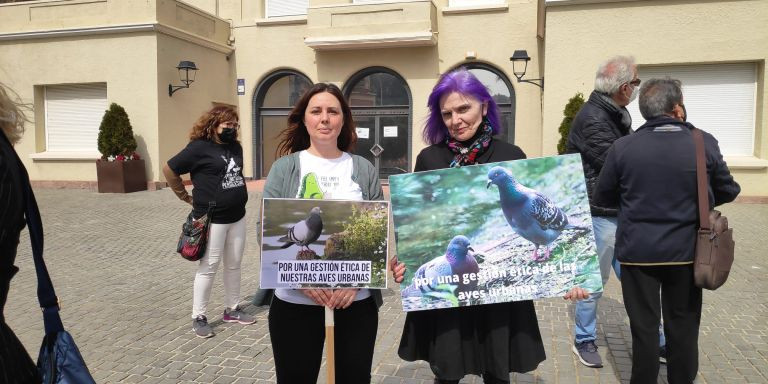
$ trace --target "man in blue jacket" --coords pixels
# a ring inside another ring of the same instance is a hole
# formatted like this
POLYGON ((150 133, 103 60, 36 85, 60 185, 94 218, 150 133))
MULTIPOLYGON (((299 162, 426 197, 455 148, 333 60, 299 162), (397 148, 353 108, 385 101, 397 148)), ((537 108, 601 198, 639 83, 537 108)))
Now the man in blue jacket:
MULTIPOLYGON (((631 384, 656 383, 659 369, 656 338, 662 312, 667 344, 668 383, 693 383, 698 371, 698 337, 702 304, 702 291, 693 284, 693 264, 698 224, 698 212, 695 147, 691 132, 695 127, 687 122, 680 81, 670 79, 652 79, 645 82, 640 91, 639 105, 642 116, 648 121, 633 134, 619 139, 608 152, 593 196, 596 204, 619 207, 615 249, 616 257, 621 264, 621 280, 624 302, 629 317, 633 346, 631 384)), ((709 187, 709 202, 711 207, 733 201, 740 191, 721 155, 717 141, 712 135, 703 131, 709 187)))

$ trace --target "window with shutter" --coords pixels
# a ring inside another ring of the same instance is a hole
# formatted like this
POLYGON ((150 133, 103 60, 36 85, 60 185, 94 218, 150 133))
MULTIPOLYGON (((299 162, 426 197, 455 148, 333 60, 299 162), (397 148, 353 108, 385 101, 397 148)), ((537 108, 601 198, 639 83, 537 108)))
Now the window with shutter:
POLYGON ((309 4, 309 0, 266 0, 266 18, 289 16, 295 16, 306 15, 309 4))
MULTIPOLYGON (((714 64, 640 67, 637 74, 641 80, 668 77, 682 81, 683 99, 687 113, 687 120, 696 126, 714 135, 724 156, 754 156, 754 146, 756 123, 755 115, 757 83, 757 66, 753 63, 732 63, 730 64, 714 64)), ((646 122, 639 111, 637 99, 627 107, 632 116, 634 130, 646 122)))
POLYGON ((94 84, 82 84, 45 87, 45 107, 46 151, 51 152, 98 152, 97 141, 99 128, 102 118, 107 107, 107 83, 96 83, 94 84))

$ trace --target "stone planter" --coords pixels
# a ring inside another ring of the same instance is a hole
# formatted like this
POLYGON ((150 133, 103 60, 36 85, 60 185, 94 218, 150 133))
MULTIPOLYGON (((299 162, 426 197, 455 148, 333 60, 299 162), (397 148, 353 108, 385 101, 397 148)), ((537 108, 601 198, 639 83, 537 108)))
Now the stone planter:
POLYGON ((97 171, 98 193, 126 193, 147 190, 147 183, 145 166, 143 158, 138 160, 120 161, 96 161, 97 171))

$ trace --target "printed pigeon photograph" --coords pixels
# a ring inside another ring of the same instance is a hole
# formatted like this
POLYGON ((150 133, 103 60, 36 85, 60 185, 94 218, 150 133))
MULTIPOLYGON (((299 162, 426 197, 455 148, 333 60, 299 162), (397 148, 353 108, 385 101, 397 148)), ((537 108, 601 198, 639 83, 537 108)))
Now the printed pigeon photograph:
POLYGON ((390 176, 391 204, 398 259, 406 265, 405 278, 401 284, 401 295, 404 311, 414 311, 554 297, 559 297, 575 285, 594 292, 602 290, 589 206, 580 154, 563 155, 469 166, 390 176))
POLYGON ((389 203, 382 201, 363 201, 296 199, 278 199, 264 198, 262 203, 260 288, 282 288, 351 287, 383 289, 387 286, 386 271, 387 245, 389 225, 389 203))

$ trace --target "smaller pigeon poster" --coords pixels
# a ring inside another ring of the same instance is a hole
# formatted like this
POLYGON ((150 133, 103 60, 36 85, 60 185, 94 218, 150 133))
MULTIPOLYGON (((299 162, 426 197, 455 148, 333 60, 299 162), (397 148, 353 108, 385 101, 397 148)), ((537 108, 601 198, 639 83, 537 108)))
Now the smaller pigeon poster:
POLYGON ((575 285, 593 292, 603 291, 583 171, 580 155, 575 154, 486 164, 390 176, 391 201, 398 259, 406 265, 405 278, 401 284, 401 295, 404 311, 412 311, 486 304, 562 296, 575 285))
POLYGON ((386 267, 388 230, 389 226, 389 203, 384 201, 354 201, 332 200, 282 199, 264 198, 262 216, 261 266, 260 288, 342 288, 346 287, 380 289, 387 288, 386 267))

